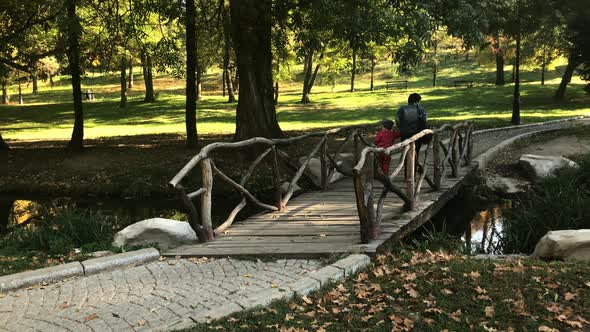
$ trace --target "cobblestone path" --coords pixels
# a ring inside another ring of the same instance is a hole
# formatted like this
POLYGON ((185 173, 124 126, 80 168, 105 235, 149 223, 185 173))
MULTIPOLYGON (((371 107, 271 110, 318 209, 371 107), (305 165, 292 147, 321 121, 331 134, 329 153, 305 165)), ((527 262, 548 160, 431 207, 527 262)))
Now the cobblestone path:
POLYGON ((315 260, 299 260, 293 259, 268 262, 228 259, 220 259, 202 263, 185 259, 154 262, 141 266, 69 280, 43 287, 37 287, 15 291, 0 296, 0 331, 115 331, 150 330, 167 327, 184 320, 195 314, 229 304, 239 306, 252 295, 268 289, 280 289, 311 271, 318 269, 322 264, 315 260))

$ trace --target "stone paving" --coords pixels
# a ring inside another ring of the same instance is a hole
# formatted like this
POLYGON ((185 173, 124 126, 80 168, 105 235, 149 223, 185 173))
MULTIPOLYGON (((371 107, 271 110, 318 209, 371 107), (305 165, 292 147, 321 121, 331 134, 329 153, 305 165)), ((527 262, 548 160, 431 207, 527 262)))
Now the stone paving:
POLYGON ((103 273, 87 277, 75 278, 42 287, 33 287, 0 295, 0 331, 123 331, 164 329, 178 322, 186 322, 191 316, 223 306, 235 306, 238 310, 257 293, 269 290, 280 292, 284 289, 290 291, 286 285, 302 278, 307 274, 322 267, 321 262, 316 260, 292 259, 269 262, 231 259, 221 259, 205 261, 186 259, 171 259, 135 267, 103 273))

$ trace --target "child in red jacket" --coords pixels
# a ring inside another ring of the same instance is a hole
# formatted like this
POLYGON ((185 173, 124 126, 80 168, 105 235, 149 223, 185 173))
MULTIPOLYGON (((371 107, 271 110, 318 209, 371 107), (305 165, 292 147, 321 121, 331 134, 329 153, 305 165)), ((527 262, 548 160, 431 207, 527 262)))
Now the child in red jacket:
MULTIPOLYGON (((388 119, 384 119, 381 123, 383 125, 383 129, 377 134, 373 141, 376 146, 382 148, 387 148, 393 145, 395 140, 401 137, 400 132, 396 130, 392 130, 393 126, 393 121, 388 119)), ((376 156, 382 168, 383 172, 386 176, 389 174, 389 170, 391 158, 390 155, 384 153, 380 153, 376 156)))

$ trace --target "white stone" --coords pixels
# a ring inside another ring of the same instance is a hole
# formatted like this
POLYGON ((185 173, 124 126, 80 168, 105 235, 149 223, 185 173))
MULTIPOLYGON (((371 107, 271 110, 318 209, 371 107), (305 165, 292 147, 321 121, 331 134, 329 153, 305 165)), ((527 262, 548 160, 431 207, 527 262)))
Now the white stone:
POLYGON ((370 264, 371 260, 369 256, 362 254, 352 254, 347 257, 339 260, 331 265, 344 270, 345 277, 349 277, 355 274, 359 271, 363 269, 370 264))
POLYGON ((535 177, 540 178, 551 176, 553 172, 559 169, 566 167, 579 167, 576 163, 564 157, 560 156, 544 156, 529 154, 525 154, 520 157, 519 162, 522 167, 529 173, 535 177))
MULTIPOLYGON (((313 176, 319 180, 321 179, 321 162, 319 158, 311 158, 309 162, 307 167, 310 171, 313 176)), ((352 169, 353 157, 352 153, 341 153, 336 161, 339 166, 343 166, 346 169, 352 169)), ((345 176, 339 172, 335 171, 330 179, 330 183, 337 181, 343 178, 345 176)), ((302 163, 305 158, 301 158, 300 162, 302 163)), ((327 162, 329 163, 329 159, 327 162)))
POLYGON ((141 221, 133 224, 127 227, 115 234, 113 242, 113 246, 118 247, 138 245, 143 245, 156 244, 163 250, 180 245, 197 241, 197 235, 187 222, 178 221, 161 218, 154 218, 141 221))
MULTIPOLYGON (((281 185, 281 193, 284 194, 287 192, 289 186, 289 182, 283 182, 281 185)), ((294 194, 297 195, 301 193, 302 193, 302 189, 299 185, 295 184, 293 188, 294 190, 294 194)))
POLYGON ((499 192, 507 194, 512 194, 526 192, 526 189, 529 183, 521 180, 507 177, 503 177, 499 175, 491 173, 486 173, 484 176, 485 182, 487 187, 495 192, 499 192))
POLYGON ((590 229, 581 229, 579 230, 566 230, 550 231, 538 242, 532 255, 533 258, 551 258, 574 259, 588 261, 590 261, 590 229))

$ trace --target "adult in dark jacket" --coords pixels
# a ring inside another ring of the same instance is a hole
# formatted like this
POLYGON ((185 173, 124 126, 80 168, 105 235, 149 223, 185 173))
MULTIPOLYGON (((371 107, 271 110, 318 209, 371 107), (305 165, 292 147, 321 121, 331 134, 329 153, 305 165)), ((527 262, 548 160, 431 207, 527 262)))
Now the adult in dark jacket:
MULTIPOLYGON (((408 99, 408 105, 400 107, 396 114, 396 121, 401 133, 401 140, 403 141, 410 138, 416 134, 427 128, 427 115, 425 109, 420 105, 421 97, 418 93, 411 93, 408 99)), ((418 154, 422 145, 423 144, 427 143, 430 137, 426 137, 416 142, 416 154, 418 154)))

